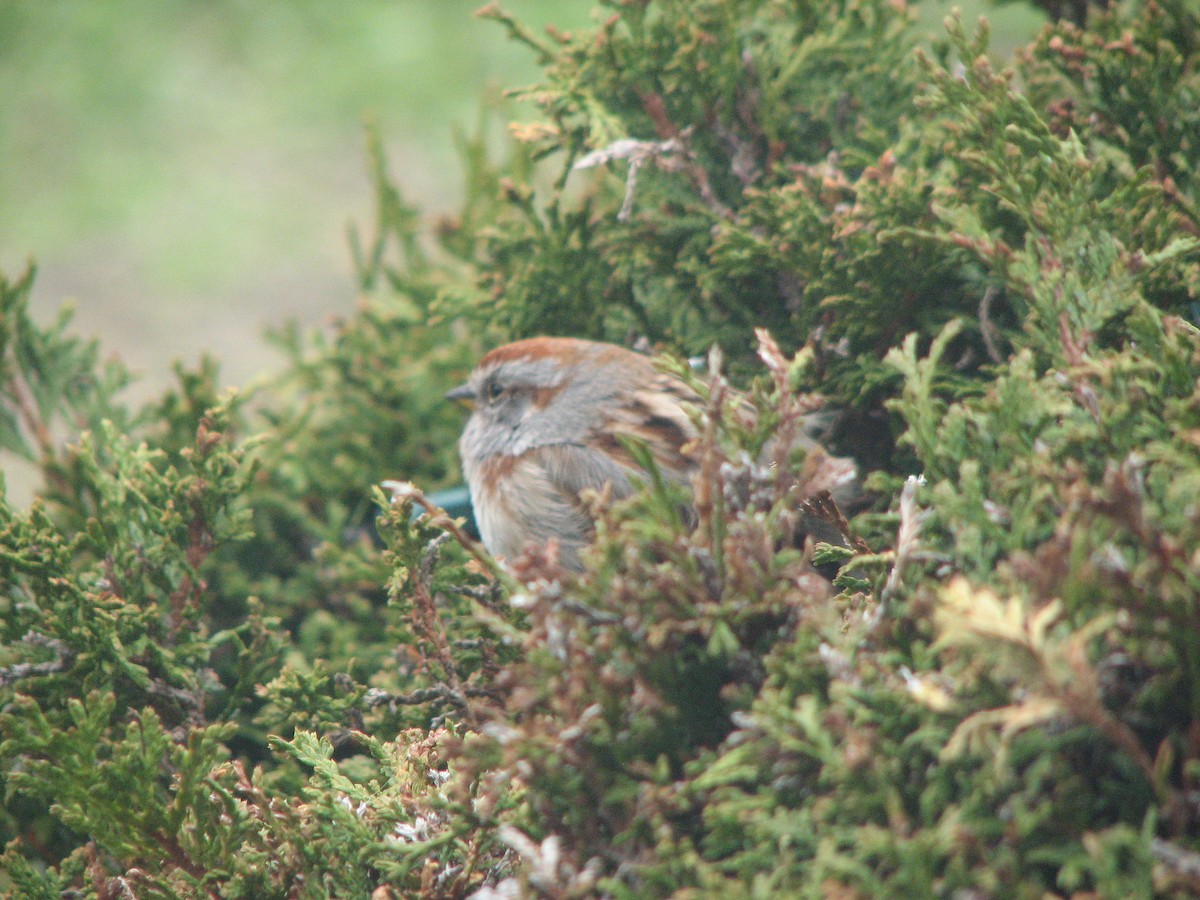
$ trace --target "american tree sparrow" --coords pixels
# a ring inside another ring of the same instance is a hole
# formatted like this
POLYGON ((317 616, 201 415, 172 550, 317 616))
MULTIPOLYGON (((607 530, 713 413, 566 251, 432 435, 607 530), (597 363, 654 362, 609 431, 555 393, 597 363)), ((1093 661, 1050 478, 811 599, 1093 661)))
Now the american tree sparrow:
POLYGON ((623 435, 645 443, 663 476, 688 487, 697 463, 689 451, 697 432, 685 408, 701 399, 680 380, 657 370, 648 357, 614 345, 572 338, 538 337, 499 347, 483 357, 465 384, 447 393, 447 399, 473 402, 474 408, 458 445, 483 543, 494 556, 514 559, 528 543, 545 544, 552 538, 558 541, 560 562, 573 569, 581 568, 580 551, 591 539, 594 525, 580 496, 582 491, 607 487, 615 500, 632 492, 634 479, 646 475, 619 439, 623 435))

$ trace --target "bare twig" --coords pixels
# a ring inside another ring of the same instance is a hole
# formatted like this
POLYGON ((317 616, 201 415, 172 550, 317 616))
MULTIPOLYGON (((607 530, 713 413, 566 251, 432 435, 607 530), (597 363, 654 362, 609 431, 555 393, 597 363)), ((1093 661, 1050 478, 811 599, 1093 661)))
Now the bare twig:
MULTIPOLYGON (((1086 328, 1077 336, 1072 329, 1069 317, 1065 311, 1059 316, 1059 331, 1068 364, 1073 368, 1079 368, 1085 362, 1088 348, 1092 341, 1092 335, 1086 328)), ((1087 376, 1083 375, 1073 382, 1074 393, 1081 406, 1085 408, 1096 423, 1101 425, 1102 417, 1096 392, 1087 376)))
POLYGON ((32 391, 19 369, 14 367, 9 378, 9 388, 16 405, 19 417, 36 442, 43 462, 51 460, 54 455, 54 443, 49 428, 39 413, 32 391))
POLYGON ((993 362, 998 364, 1004 361, 998 349, 996 341, 998 334, 995 324, 990 320, 990 307, 997 294, 995 285, 989 285, 981 298, 978 310, 978 316, 982 338, 989 357, 993 362))
POLYGON ((892 599, 899 589, 902 570, 910 559, 916 547, 921 527, 931 513, 927 510, 918 511, 915 500, 916 490, 925 484, 924 476, 908 476, 902 490, 899 505, 900 524, 898 532, 896 560, 883 589, 882 598, 885 603, 892 599))
POLYGON ((488 571, 496 578, 511 587, 517 587, 511 578, 487 552, 480 543, 467 534, 457 522, 443 510, 426 498, 423 492, 410 482, 386 480, 379 485, 391 495, 392 504, 409 500, 424 509, 429 518, 431 524, 442 529, 452 535, 456 542, 465 549, 488 571))
POLYGON ((628 139, 617 140, 605 147, 587 154, 574 164, 574 169, 584 169, 606 164, 616 159, 626 159, 629 165, 624 198, 617 217, 619 222, 626 222, 631 217, 639 170, 646 162, 653 161, 668 171, 677 171, 680 167, 679 160, 685 153, 683 142, 677 137, 657 142, 628 139))
POLYGON ((426 688, 420 689, 404 694, 396 694, 377 688, 369 689, 363 698, 364 705, 369 709, 385 705, 392 707, 406 705, 418 705, 438 701, 444 702, 464 711, 467 707, 466 697, 454 691, 442 683, 426 688))
POLYGON ((558 603, 561 608, 574 614, 594 624, 600 625, 607 624, 619 624, 622 620, 619 615, 603 611, 571 598, 565 598, 558 603))
POLYGON ((709 376, 709 398, 701 420, 703 429, 698 445, 701 451, 699 471, 693 478, 693 504, 697 525, 696 533, 702 537, 702 545, 711 552, 718 577, 723 579, 725 570, 724 557, 724 521, 721 461, 716 438, 718 421, 722 415, 722 407, 729 392, 729 385, 721 373, 722 357, 719 347, 715 344, 710 348, 707 365, 709 376))
POLYGON ((930 510, 918 510, 915 499, 917 489, 925 484, 924 476, 908 476, 901 493, 899 508, 900 521, 894 562, 881 594, 880 603, 867 620, 867 630, 872 631, 882 620, 888 606, 900 589, 902 572, 913 559, 921 529, 930 514, 930 510))
POLYGON ((1200 855, 1193 851, 1187 850, 1169 842, 1158 838, 1153 838, 1150 842, 1150 851, 1152 856, 1166 867, 1174 875, 1187 881, 1194 888, 1200 888, 1200 855))
POLYGON ((418 566, 418 578, 427 586, 431 583, 434 566, 441 548, 451 537, 450 533, 444 532, 436 537, 426 546, 418 566))
POLYGON ((21 643, 30 646, 41 647, 49 650, 55 655, 52 659, 39 663, 20 663, 0 669, 0 686, 7 687, 26 678, 57 673, 65 670, 73 663, 76 654, 62 641, 31 631, 21 639, 21 643))
POLYGON ((680 129, 669 119, 663 99, 653 92, 642 95, 643 106, 653 121, 661 139, 657 141, 644 141, 633 139, 621 139, 586 155, 575 163, 574 168, 579 169, 605 164, 615 159, 627 159, 630 166, 623 203, 617 221, 627 221, 632 212, 632 205, 638 170, 645 162, 652 161, 666 171, 683 172, 690 178, 705 205, 721 219, 730 219, 734 216, 731 210, 717 198, 707 171, 697 160, 689 141, 695 127, 680 129))

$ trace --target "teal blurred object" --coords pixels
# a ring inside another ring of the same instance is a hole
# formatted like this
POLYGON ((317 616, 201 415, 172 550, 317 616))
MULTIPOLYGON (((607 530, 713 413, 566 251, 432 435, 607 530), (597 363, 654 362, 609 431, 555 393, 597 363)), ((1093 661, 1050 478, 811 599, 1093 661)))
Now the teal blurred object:
MULTIPOLYGON (((464 486, 457 486, 427 495, 427 499, 447 512, 452 518, 465 518, 465 530, 474 538, 479 539, 478 530, 473 515, 473 509, 468 488, 464 486)), ((418 509, 413 515, 414 519, 424 512, 418 509)))

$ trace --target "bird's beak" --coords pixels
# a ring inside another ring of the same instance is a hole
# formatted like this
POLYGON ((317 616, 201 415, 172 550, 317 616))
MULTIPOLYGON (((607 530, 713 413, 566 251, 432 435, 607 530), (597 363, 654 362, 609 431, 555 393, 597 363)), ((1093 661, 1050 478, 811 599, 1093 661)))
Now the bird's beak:
POLYGON ((468 384, 463 384, 451 390, 444 395, 445 399, 451 401, 470 405, 474 397, 474 392, 468 384))

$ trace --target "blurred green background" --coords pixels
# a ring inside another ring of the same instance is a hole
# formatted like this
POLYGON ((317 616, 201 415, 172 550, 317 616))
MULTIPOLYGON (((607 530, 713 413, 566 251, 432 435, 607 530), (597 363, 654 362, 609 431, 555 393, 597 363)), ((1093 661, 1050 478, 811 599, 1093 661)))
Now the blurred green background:
MULTIPOLYGON (((76 331, 97 337, 142 376, 134 395, 148 396, 170 379, 170 362, 212 351, 222 360, 224 381, 239 384, 280 364, 260 338, 264 329, 292 318, 311 324, 352 309, 355 288, 346 240, 347 223, 369 221, 372 205, 363 149, 363 120, 378 122, 394 175, 408 196, 433 215, 452 209, 461 195, 461 171, 453 147, 453 128, 473 131, 486 95, 534 81, 538 73, 528 50, 509 42, 499 25, 472 16, 482 0, 350 0, 346 2, 242 0, 0 0, 0 267, 13 278, 32 256, 40 268, 33 301, 38 318, 49 319, 66 301, 77 307, 76 331)), ((591 0, 507 0, 503 5, 539 33, 549 23, 569 31, 599 17, 591 0)), ((1041 19, 1024 3, 990 7, 979 0, 965 5, 969 22, 984 11, 994 21, 998 56, 1030 37, 1041 19)), ((932 32, 952 4, 930 0, 919 9, 932 32)))

